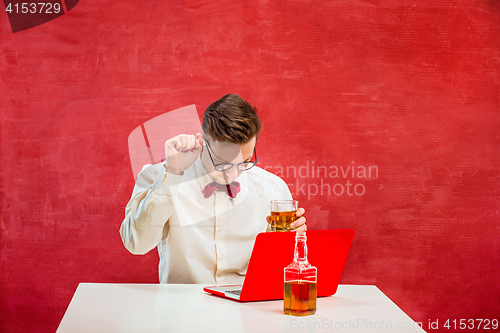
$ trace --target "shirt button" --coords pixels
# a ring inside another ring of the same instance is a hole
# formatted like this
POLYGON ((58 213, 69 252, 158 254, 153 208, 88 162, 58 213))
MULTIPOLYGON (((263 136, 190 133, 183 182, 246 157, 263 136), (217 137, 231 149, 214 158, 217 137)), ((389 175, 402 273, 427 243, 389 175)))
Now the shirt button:
POLYGON ((219 233, 223 232, 222 231, 222 228, 218 228, 217 231, 219 233))

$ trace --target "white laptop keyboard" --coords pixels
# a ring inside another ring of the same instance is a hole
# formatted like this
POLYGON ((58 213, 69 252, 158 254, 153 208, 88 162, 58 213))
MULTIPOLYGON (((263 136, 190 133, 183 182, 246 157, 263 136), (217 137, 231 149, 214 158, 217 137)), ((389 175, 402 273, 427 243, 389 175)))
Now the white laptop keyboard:
POLYGON ((234 294, 239 296, 241 294, 241 290, 230 290, 228 291, 225 292, 228 293, 234 294))

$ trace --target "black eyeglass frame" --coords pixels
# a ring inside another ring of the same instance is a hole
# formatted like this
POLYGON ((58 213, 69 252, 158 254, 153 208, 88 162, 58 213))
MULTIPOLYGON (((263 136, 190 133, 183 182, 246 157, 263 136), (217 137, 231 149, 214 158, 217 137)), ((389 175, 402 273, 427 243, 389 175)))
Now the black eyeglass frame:
MULTIPOLYGON (((216 171, 223 171, 221 172, 229 171, 232 167, 236 165, 237 169, 241 171, 246 171, 250 169, 257 164, 257 157, 255 145, 254 148, 253 153, 254 161, 242 162, 237 164, 227 163, 223 163, 215 164, 210 152, 212 149, 203 135, 204 142, 207 145, 209 149, 207 149, 212 163, 216 171), (242 168, 240 167, 246 164, 250 164, 252 165, 246 168, 242 168)), ((214 152, 214 156, 219 159, 215 154, 214 152)))

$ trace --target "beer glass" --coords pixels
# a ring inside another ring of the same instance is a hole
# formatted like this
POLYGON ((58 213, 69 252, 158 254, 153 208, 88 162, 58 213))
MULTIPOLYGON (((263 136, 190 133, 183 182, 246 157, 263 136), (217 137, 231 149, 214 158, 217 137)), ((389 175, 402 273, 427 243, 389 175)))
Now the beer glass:
POLYGON ((296 214, 298 207, 298 200, 272 200, 271 203, 271 230, 275 232, 283 232, 292 230, 291 225, 297 218, 296 214))

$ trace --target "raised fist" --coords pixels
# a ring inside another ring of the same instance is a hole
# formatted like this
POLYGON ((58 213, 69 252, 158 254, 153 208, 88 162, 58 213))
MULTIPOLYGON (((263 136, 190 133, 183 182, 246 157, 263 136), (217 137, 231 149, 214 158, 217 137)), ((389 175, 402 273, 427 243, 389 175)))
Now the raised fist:
POLYGON ((166 158, 165 165, 167 171, 176 174, 182 174, 187 168, 193 164, 202 151, 202 148, 204 143, 202 134, 198 133, 195 135, 190 135, 182 134, 170 139, 165 142, 165 154, 166 158))

